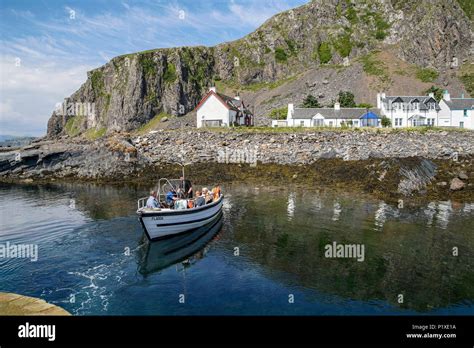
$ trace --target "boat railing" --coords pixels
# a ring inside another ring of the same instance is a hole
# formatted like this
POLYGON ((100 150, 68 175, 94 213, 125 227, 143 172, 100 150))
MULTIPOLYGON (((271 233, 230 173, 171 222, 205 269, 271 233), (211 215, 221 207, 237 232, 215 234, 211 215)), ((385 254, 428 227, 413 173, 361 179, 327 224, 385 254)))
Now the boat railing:
POLYGON ((146 207, 146 204, 148 197, 146 197, 138 199, 137 206, 138 204, 138 210, 139 210, 146 207))
POLYGON ((167 193, 165 189, 167 185, 177 191, 179 187, 179 185, 175 185, 171 183, 174 182, 179 182, 179 179, 174 179, 160 178, 158 182, 158 191, 157 189, 159 203, 160 202, 165 202, 166 200, 166 195, 167 193))

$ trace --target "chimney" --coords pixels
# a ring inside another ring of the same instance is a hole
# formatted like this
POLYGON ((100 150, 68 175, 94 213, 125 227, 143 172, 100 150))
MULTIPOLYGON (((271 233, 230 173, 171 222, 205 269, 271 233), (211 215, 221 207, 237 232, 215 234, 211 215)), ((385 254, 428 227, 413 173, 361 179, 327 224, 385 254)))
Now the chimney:
POLYGON ((443 94, 443 98, 445 101, 449 101, 451 100, 450 95, 448 91, 449 90, 444 90, 443 94))
POLYGON ((212 87, 209 88, 210 93, 211 91, 215 93, 216 93, 216 87, 214 86, 212 87))
POLYGON ((434 93, 429 93, 428 96, 432 98, 434 98, 434 93))
POLYGON ((334 105, 334 110, 340 110, 340 103, 338 102, 337 101, 334 105))
POLYGON ((381 94, 379 93, 377 93, 376 98, 376 104, 378 109, 382 108, 381 107, 381 94))
POLYGON ((386 93, 384 92, 382 93, 381 94, 381 98, 384 99, 386 98, 386 93))
POLYGON ((233 98, 236 100, 240 100, 240 96, 238 95, 233 98))
POLYGON ((464 99, 464 93, 461 94, 461 99, 464 99))
POLYGON ((294 104, 288 104, 287 120, 289 120, 293 118, 294 110, 294 104))

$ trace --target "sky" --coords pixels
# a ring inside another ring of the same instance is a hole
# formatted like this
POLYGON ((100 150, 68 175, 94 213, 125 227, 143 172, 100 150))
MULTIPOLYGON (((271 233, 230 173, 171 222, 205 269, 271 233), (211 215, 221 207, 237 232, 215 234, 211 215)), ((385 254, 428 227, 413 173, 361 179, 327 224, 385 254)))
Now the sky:
POLYGON ((309 0, 149 0, 83 0, 73 1, 51 0, 0 0, 0 134, 42 136, 46 131, 47 121, 56 105, 76 90, 86 81, 87 71, 102 65, 115 56, 154 48, 197 45, 212 45, 237 39, 251 32, 276 13, 302 5, 309 0))

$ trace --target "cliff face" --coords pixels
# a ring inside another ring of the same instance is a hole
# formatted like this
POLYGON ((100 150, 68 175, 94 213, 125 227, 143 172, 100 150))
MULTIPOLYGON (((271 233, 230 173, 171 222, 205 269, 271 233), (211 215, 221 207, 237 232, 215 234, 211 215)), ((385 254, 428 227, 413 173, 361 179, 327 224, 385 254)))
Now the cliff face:
POLYGON ((178 116, 186 114, 193 110, 209 86, 219 83, 238 91, 250 85, 256 94, 271 83, 280 83, 290 78, 296 79, 305 72, 342 64, 347 58, 349 63, 375 49, 388 47, 406 62, 442 70, 447 68, 455 57, 460 64, 470 58, 470 49, 474 41, 471 21, 455 0, 429 0, 409 2, 402 0, 370 0, 352 3, 348 0, 314 0, 304 6, 278 14, 270 19, 254 32, 239 40, 210 47, 187 47, 151 50, 117 57, 98 69, 89 72, 87 80, 78 91, 66 99, 67 103, 93 104, 93 110, 72 107, 69 112, 54 112, 48 123, 48 136, 53 137, 64 134, 76 135, 86 131, 99 133, 124 130, 130 131, 146 123, 161 112, 178 116))

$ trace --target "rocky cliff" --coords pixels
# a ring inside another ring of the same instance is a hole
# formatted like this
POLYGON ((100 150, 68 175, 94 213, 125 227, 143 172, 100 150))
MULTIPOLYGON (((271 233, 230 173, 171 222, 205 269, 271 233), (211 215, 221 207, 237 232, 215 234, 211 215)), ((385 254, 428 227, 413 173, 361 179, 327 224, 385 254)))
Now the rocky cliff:
MULTIPOLYGON (((48 123, 48 138, 66 134, 73 136, 86 132, 93 136, 115 131, 131 131, 143 125, 160 113, 181 116, 192 111, 209 86, 216 84, 228 91, 246 93, 257 116, 272 108, 283 105, 289 100, 300 100, 313 87, 318 89, 320 98, 331 100, 340 89, 347 88, 351 81, 359 82, 370 73, 366 62, 360 60, 375 49, 387 50, 406 63, 435 69, 440 72, 446 87, 452 83, 444 72, 471 62, 470 50, 474 42, 472 22, 456 0, 391 1, 375 0, 358 1, 342 0, 314 0, 305 5, 279 14, 271 18, 255 31, 242 39, 212 47, 185 47, 153 50, 116 57, 102 67, 89 72, 87 81, 65 101, 70 107, 62 112, 54 112, 48 123), (335 81, 329 88, 316 83, 329 78, 335 81), (343 78, 330 77, 345 69, 343 78)), ((372 99, 358 91, 353 92, 361 99, 372 99)), ((382 86, 372 84, 366 88, 376 89, 382 86)))

